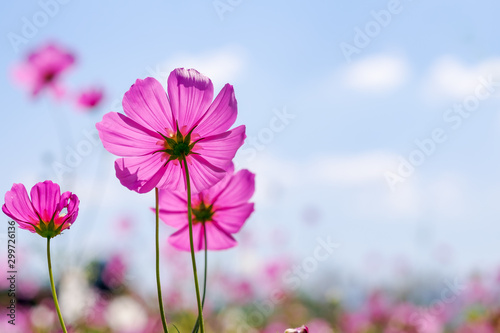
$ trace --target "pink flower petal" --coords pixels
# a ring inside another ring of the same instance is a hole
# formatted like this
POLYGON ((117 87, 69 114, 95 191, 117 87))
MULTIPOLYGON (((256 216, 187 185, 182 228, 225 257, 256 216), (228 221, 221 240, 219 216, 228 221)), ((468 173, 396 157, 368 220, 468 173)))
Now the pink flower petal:
POLYGON ((185 135, 191 130, 193 126, 198 124, 200 120, 207 111, 213 99, 213 86, 211 80, 194 69, 177 68, 169 74, 168 83, 168 94, 172 110, 174 117, 178 122, 181 132, 185 135))
POLYGON ((161 190, 159 193, 159 201, 161 209, 164 209, 170 211, 187 211, 187 203, 186 194, 181 192, 177 192, 166 190, 161 190))
POLYGON ((29 230, 32 232, 36 232, 32 224, 36 225, 39 223, 39 219, 28 196, 26 189, 23 184, 13 184, 12 189, 5 194, 5 202, 2 207, 2 211, 8 216, 17 222, 18 222, 21 228, 29 230))
POLYGON ((122 114, 114 112, 111 112, 104 115, 103 120, 95 125, 99 132, 99 136, 106 150, 116 155, 125 157, 144 156, 160 149, 165 149, 157 142, 162 142, 163 138, 158 134, 140 125, 131 119, 122 114))
POLYGON ((255 174, 254 174, 247 170, 241 170, 228 179, 227 183, 221 185, 217 184, 214 187, 212 191, 213 195, 212 202, 218 209, 221 208, 237 206, 248 201, 255 191, 255 174))
POLYGON ((186 191, 186 187, 184 171, 183 167, 181 167, 179 161, 174 160, 169 162, 168 163, 166 169, 162 177, 158 182, 157 188, 162 189, 167 189, 173 191, 177 191, 179 192, 186 191))
MULTIPOLYGON (((190 251, 189 232, 189 226, 186 224, 185 226, 174 233, 168 238, 168 242, 174 247, 179 250, 184 251, 190 251)), ((193 242, 195 251, 199 251, 201 248, 201 241, 200 236, 203 237, 202 228, 202 224, 193 224, 193 242)))
POLYGON ((119 179, 122 185, 131 190, 141 193, 146 193, 155 188, 165 172, 166 168, 162 166, 165 162, 161 160, 160 154, 154 154, 138 157, 119 158, 115 162, 115 169, 117 178, 119 179))
POLYGON ((222 179, 226 174, 225 170, 221 168, 215 166, 209 162, 201 156, 197 155, 189 155, 188 165, 191 184, 191 188, 192 194, 198 193, 208 188, 222 179))
MULTIPOLYGON (((236 240, 233 237, 214 222, 206 222, 207 232, 207 239, 208 249, 213 250, 221 250, 233 247, 237 244, 236 240)), ((179 230, 170 236, 168 240, 171 245, 180 250, 185 251, 190 251, 189 234, 189 228, 187 224, 185 227, 179 230)), ((202 223, 197 223, 193 225, 193 238, 194 250, 197 251, 204 250, 204 240, 203 227, 202 223)))
POLYGON ((61 198, 57 209, 59 212, 66 208, 67 212, 66 214, 62 214, 56 217, 55 222, 56 228, 63 224, 61 231, 69 229, 71 225, 75 222, 78 215, 79 205, 79 201, 78 197, 70 192, 64 192, 61 196, 61 198))
POLYGON ((30 194, 33 206, 43 221, 48 222, 52 219, 57 211, 59 205, 60 199, 60 189, 59 185, 47 180, 32 187, 30 194))
MULTIPOLYGON (((186 198, 181 196, 180 193, 167 190, 163 190, 159 192, 159 204, 160 208, 159 213, 162 221, 171 226, 175 228, 180 228, 184 226, 188 223, 187 204, 186 198)), ((151 209, 155 212, 155 207, 151 209)))
POLYGON ((143 80, 138 79, 125 94, 122 102, 124 111, 126 115, 139 124, 148 129, 165 134, 167 129, 171 130, 175 130, 175 124, 172 117, 172 113, 168 99, 164 89, 156 79, 149 77, 143 80))
MULTIPOLYGON (((237 245, 237 241, 233 237, 232 235, 225 230, 217 223, 217 222, 214 221, 206 223, 207 233, 207 238, 208 248, 212 250, 220 250, 227 249, 233 247, 237 245)), ((202 242, 202 249, 204 249, 204 242, 202 242)))
MULTIPOLYGON (((164 209, 160 209, 159 214, 161 220, 166 224, 177 229, 182 227, 185 226, 188 220, 188 216, 187 211, 173 211, 164 209)), ((153 207, 152 209, 153 213, 155 210, 153 207)))
POLYGON ((245 126, 241 125, 229 131, 220 134, 207 137, 203 139, 194 146, 193 151, 200 154, 207 161, 214 166, 226 170, 231 164, 236 152, 242 145, 246 137, 245 132, 245 126))
POLYGON ((217 222, 223 229, 229 233, 238 233, 245 222, 254 210, 254 203, 245 203, 238 206, 229 208, 221 209, 216 209, 215 214, 214 212, 213 220, 217 222))
POLYGON ((194 132, 203 137, 208 136, 214 133, 221 133, 227 131, 235 122, 237 115, 237 103, 234 92, 233 86, 229 84, 226 84, 212 103, 197 127, 194 132))

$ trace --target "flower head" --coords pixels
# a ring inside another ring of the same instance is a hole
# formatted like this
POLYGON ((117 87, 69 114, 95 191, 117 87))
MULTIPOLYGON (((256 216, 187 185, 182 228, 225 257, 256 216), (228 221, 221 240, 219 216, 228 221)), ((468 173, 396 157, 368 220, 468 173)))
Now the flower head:
POLYGON ((308 333, 308 330, 307 326, 303 325, 303 326, 296 328, 292 329, 288 329, 283 333, 308 333))
POLYGON ((122 157, 115 161, 116 174, 122 184, 129 189, 141 193, 149 192, 155 187, 177 191, 185 190, 185 177, 182 160, 186 159, 190 172, 192 191, 196 193, 212 186, 223 178, 237 150, 243 143, 245 136, 245 126, 240 126, 229 131, 237 116, 237 104, 232 86, 227 83, 213 101, 213 85, 209 78, 192 69, 178 68, 171 72, 168 81, 168 95, 158 81, 153 78, 139 79, 123 97, 123 106, 125 114, 110 112, 96 126, 104 146, 109 152, 122 157))
POLYGON ((77 97, 77 104, 80 108, 88 110, 97 107, 101 101, 103 97, 103 91, 102 89, 94 88, 90 88, 90 89, 80 92, 78 96, 77 97))
POLYGON ((14 67, 13 73, 14 79, 20 84, 26 87, 30 92, 34 96, 38 95, 44 88, 49 88, 56 97, 61 97, 64 92, 58 81, 62 73, 72 66, 75 61, 74 56, 56 44, 52 43, 48 43, 31 53, 24 62, 14 67))
MULTIPOLYGON (((254 174, 244 169, 234 174, 231 167, 225 178, 212 187, 197 194, 192 195, 193 229, 194 251, 203 250, 205 246, 204 231, 206 227, 207 241, 207 248, 213 250, 220 250, 234 247, 237 243, 232 234, 237 233, 241 228, 254 209, 254 204, 248 202, 254 192, 255 187, 254 174)), ((180 229, 169 237, 170 244, 179 250, 190 251, 189 232, 186 197, 171 191, 165 190, 160 192, 160 217, 167 225, 180 229)))
POLYGON ((47 238, 51 238, 59 234, 64 230, 69 229, 76 219, 78 214, 79 198, 70 192, 66 192, 61 195, 59 185, 48 180, 43 182, 38 183, 32 188, 30 193, 31 199, 29 198, 26 190, 23 184, 14 184, 11 190, 6 193, 5 198, 5 202, 2 208, 3 212, 18 223, 20 228, 28 230, 47 238))

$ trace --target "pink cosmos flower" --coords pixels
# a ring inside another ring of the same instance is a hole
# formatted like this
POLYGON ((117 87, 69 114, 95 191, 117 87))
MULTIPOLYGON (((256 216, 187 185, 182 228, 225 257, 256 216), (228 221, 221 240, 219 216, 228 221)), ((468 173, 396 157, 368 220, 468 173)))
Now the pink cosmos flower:
MULTIPOLYGON (((231 234, 238 232, 254 209, 254 204, 248 202, 254 192, 255 186, 254 179, 255 175, 247 170, 241 170, 234 174, 231 167, 225 178, 212 187, 197 194, 192 195, 193 229, 194 250, 199 251, 205 248, 204 235, 204 228, 206 228, 207 238, 207 248, 211 250, 220 250, 234 247, 237 243, 231 234)), ((179 193, 163 190, 160 193, 160 217, 167 225, 180 229, 169 237, 169 243, 179 250, 190 251, 189 232, 187 210, 187 199, 179 193)))
POLYGON ((159 82, 153 78, 139 79, 123 97, 123 106, 125 114, 110 112, 96 126, 104 146, 109 152, 122 157, 115 161, 116 174, 123 186, 140 193, 145 193, 155 188, 179 191, 185 189, 185 176, 182 161, 184 156, 188 164, 193 193, 199 192, 215 184, 223 178, 237 150, 243 143, 245 136, 245 126, 239 126, 229 131, 237 116, 237 104, 231 84, 226 84, 213 102, 213 85, 209 78, 192 69, 178 68, 171 72, 168 81, 168 96, 159 82))
POLYGON ((75 61, 74 56, 56 44, 52 43, 48 43, 31 53, 24 62, 14 67, 13 72, 13 79, 28 89, 33 96, 37 96, 43 89, 48 88, 58 98, 64 94, 64 90, 59 84, 59 78, 66 70, 72 66, 75 61))
POLYGON ((101 101, 103 97, 103 91, 102 89, 94 88, 90 88, 90 89, 83 91, 78 95, 77 100, 77 104, 80 108, 88 110, 97 107, 101 101))
POLYGON ((47 238, 51 238, 59 234, 64 230, 69 229, 76 219, 78 214, 79 198, 70 192, 66 192, 61 195, 59 185, 49 180, 35 184, 30 192, 31 200, 28 196, 27 192, 23 184, 14 184, 11 190, 6 193, 5 198, 5 203, 2 207, 3 212, 18 223, 20 228, 28 230, 47 238))

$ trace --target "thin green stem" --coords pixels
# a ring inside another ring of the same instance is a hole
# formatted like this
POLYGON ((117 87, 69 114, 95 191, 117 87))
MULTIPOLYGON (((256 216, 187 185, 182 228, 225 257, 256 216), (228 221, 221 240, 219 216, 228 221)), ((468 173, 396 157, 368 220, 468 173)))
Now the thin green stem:
MULTIPOLYGON (((204 307, 206 293, 207 277, 207 254, 208 252, 206 227, 206 223, 203 223, 204 239, 204 258, 205 262, 204 269, 204 282, 202 300, 202 310, 204 307)), ((199 316, 193 329, 192 333, 197 333, 199 329, 199 316)))
POLYGON ((200 325, 201 333, 204 333, 204 327, 203 316, 202 309, 203 311, 202 305, 200 299, 200 295, 195 257, 194 249, 193 232, 192 216, 191 195, 190 180, 188 168, 186 158, 187 157, 183 156, 183 161, 185 172, 186 183, 187 191, 188 213, 189 232, 190 244, 191 255, 196 294, 198 309, 198 313, 200 325))
POLYGON ((156 275, 157 285, 158 299, 161 319, 163 327, 164 333, 168 333, 168 329, 166 320, 164 312, 162 297, 160 277, 160 270, 159 237, 159 190, 155 186, 155 194, 156 216, 156 236, 155 234, 156 242, 156 275))
POLYGON ((47 237, 47 252, 48 268, 50 280, 52 294, 56 309, 60 323, 64 333, 68 333, 64 323, 63 317, 62 317, 58 301, 53 278, 51 262, 50 249, 50 237, 47 237))

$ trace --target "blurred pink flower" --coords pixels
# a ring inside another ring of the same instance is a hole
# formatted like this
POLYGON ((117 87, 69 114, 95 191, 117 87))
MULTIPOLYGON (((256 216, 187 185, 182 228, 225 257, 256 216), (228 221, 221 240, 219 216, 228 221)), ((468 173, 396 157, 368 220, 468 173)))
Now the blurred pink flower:
POLYGON ((96 126, 104 146, 109 152, 122 157, 115 161, 116 174, 122 184, 129 189, 143 194, 155 188, 179 191, 186 189, 184 169, 182 163, 183 155, 188 162, 193 193, 197 193, 219 182, 224 176, 237 150, 243 143, 245 136, 245 126, 239 126, 229 131, 237 116, 237 104, 232 85, 226 84, 213 102, 213 86, 211 80, 194 69, 178 68, 171 72, 168 81, 168 96, 159 82, 155 78, 138 79, 122 99, 125 115, 114 112, 107 113, 96 126))
POLYGON ((239 303, 243 303, 254 297, 255 295, 254 289, 251 283, 247 281, 236 281, 229 285, 229 293, 231 293, 232 300, 239 303))
MULTIPOLYGON (((248 202, 254 192, 255 187, 254 174, 246 170, 241 170, 233 175, 232 166, 224 179, 212 187, 192 196, 193 210, 193 228, 194 250, 198 251, 204 249, 205 245, 204 238, 204 228, 206 228, 207 238, 207 248, 211 250, 220 250, 234 247, 237 243, 231 234, 238 232, 254 209, 254 204, 248 202)), ((163 190, 160 193, 160 217, 167 225, 180 229, 169 237, 170 244, 179 250, 190 251, 189 232, 187 212, 187 199, 179 193, 163 190)))
POLYGON ((283 332, 286 333, 308 333, 308 327, 307 327, 303 325, 303 326, 297 328, 291 329, 287 329, 283 332))
POLYGON ((92 109, 98 106, 102 100, 104 94, 102 89, 94 88, 90 88, 90 89, 80 92, 77 98, 77 104, 80 108, 88 110, 92 109))
POLYGON ((287 272, 292 269, 294 263, 292 258, 289 253, 283 253, 281 256, 272 258, 267 261, 262 263, 256 271, 257 275, 254 277, 254 281, 258 284, 260 291, 267 293, 275 292, 284 296, 286 287, 284 286, 283 281, 284 276, 288 274, 287 272))
POLYGON ((468 304, 480 304, 487 305, 492 304, 495 298, 494 297, 485 285, 483 279, 480 275, 476 275, 471 278, 468 282, 464 290, 465 295, 464 296, 465 302, 468 304))
POLYGON ((129 216, 124 216, 126 215, 119 217, 115 222, 114 220, 113 226, 114 230, 119 233, 121 237, 127 236, 132 232, 133 228, 133 219, 129 216))
POLYGON ((47 43, 28 55, 27 59, 22 63, 14 66, 12 75, 15 81, 26 88, 33 96, 37 96, 43 89, 48 88, 53 93, 55 97, 60 98, 65 93, 59 82, 60 76, 74 64, 75 60, 74 56, 62 47, 54 43, 47 43))
POLYGON ((31 190, 30 194, 31 200, 28 196, 27 192, 23 184, 14 184, 11 190, 6 193, 5 198, 5 203, 2 207, 2 211, 18 223, 20 228, 35 232, 44 237, 51 238, 59 234, 64 230, 69 229, 76 219, 78 214, 79 198, 70 192, 66 192, 61 195, 59 185, 49 180, 35 184, 31 190))
POLYGON ((435 316, 425 309, 421 308, 409 303, 400 303, 393 308, 391 317, 389 320, 385 333, 404 333, 408 332, 431 333, 441 333, 444 328, 438 317, 435 316))
POLYGON ((250 300, 257 296, 256 295, 253 284, 250 281, 240 277, 234 276, 230 276, 225 272, 221 272, 218 274, 214 274, 210 277, 213 282, 211 285, 211 290, 215 289, 218 290, 214 293, 218 293, 224 298, 225 302, 229 302, 231 304, 246 304, 250 300))
POLYGON ((261 330, 261 333, 272 333, 283 332, 288 327, 285 323, 277 321, 276 321, 268 324, 265 328, 266 329, 261 330))
POLYGON ((391 309, 388 301, 383 293, 379 291, 374 291, 369 295, 368 300, 366 304, 366 309, 368 313, 369 317, 371 321, 377 323, 386 321, 390 315, 391 309))
POLYGON ((319 318, 315 318, 307 324, 308 331, 312 333, 334 333, 334 332, 331 326, 328 322, 323 319, 319 318))
POLYGON ((30 314, 31 308, 27 307, 17 304, 15 310, 10 309, 2 304, 0 308, 0 316, 3 320, 0 320, 0 332, 19 333, 30 333, 34 332, 31 327, 30 314))
POLYGON ((458 333, 494 333, 496 332, 494 328, 488 323, 484 322, 478 322, 474 323, 467 323, 455 331, 458 333))
POLYGON ((97 293, 96 299, 92 306, 85 313, 85 320, 88 325, 92 327, 97 327, 101 328, 106 326, 106 320, 105 316, 106 314, 106 310, 109 305, 109 299, 97 293))
POLYGON ((104 283, 108 286, 112 288, 116 288, 124 283, 127 267, 122 255, 118 254, 114 254, 109 260, 106 264, 102 273, 102 278, 104 283))
POLYGON ((348 333, 355 333, 367 331, 371 326, 370 318, 363 310, 358 312, 348 312, 343 314, 340 319, 340 326, 343 332, 348 333))

